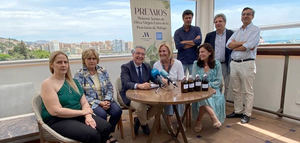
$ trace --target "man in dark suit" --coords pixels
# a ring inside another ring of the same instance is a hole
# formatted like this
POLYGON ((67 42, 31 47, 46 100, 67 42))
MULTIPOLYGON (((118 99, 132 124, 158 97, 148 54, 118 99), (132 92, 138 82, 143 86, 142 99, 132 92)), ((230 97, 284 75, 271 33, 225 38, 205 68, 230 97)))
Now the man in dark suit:
POLYGON ((149 64, 145 63, 144 64, 145 53, 146 51, 144 47, 140 46, 136 46, 132 53, 133 60, 132 60, 127 63, 122 65, 121 68, 121 76, 122 88, 120 92, 124 105, 125 104, 129 107, 135 109, 137 116, 138 117, 134 119, 134 129, 136 136, 138 133, 139 126, 141 126, 143 130, 144 134, 149 135, 150 131, 147 122, 148 119, 154 116, 158 109, 156 106, 149 106, 149 105, 133 101, 132 101, 126 97, 126 91, 130 89, 139 89, 144 90, 151 89, 151 85, 149 82, 151 79, 151 68, 149 64))
POLYGON ((215 59, 220 61, 222 65, 222 72, 225 84, 225 97, 227 96, 228 92, 228 86, 230 78, 229 73, 230 71, 229 66, 231 54, 232 51, 230 49, 226 48, 226 43, 233 33, 233 31, 225 28, 226 22, 226 18, 224 14, 217 14, 214 18, 214 22, 216 30, 207 34, 205 39, 205 43, 210 43, 213 47, 215 51, 215 59))

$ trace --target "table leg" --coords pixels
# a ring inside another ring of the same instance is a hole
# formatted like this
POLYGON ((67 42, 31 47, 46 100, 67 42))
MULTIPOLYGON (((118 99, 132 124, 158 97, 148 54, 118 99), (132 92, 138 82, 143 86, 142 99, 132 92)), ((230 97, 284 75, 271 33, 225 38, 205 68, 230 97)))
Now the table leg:
POLYGON ((190 104, 186 104, 184 113, 181 119, 183 123, 184 122, 185 117, 187 121, 188 119, 188 117, 187 117, 189 113, 190 104))
POLYGON ((189 120, 189 128, 191 128, 192 115, 191 110, 191 104, 189 104, 188 109, 189 116, 188 114, 189 118, 188 117, 189 120))
POLYGON ((179 127, 180 132, 181 132, 183 139, 185 143, 189 143, 187 141, 187 136, 186 138, 185 132, 183 128, 181 120, 177 109, 176 105, 172 105, 175 113, 176 117, 179 127))
POLYGON ((152 141, 153 136, 156 131, 160 120, 159 119, 163 109, 163 106, 160 106, 159 110, 156 114, 155 116, 155 120, 153 125, 149 136, 147 140, 147 143, 151 143, 152 141))
POLYGON ((190 107, 191 107, 190 104, 186 104, 185 106, 185 110, 181 120, 182 120, 183 123, 185 118, 186 120, 186 127, 191 127, 191 122, 190 124, 191 118, 190 120, 191 114, 190 110, 191 112, 190 107))
MULTIPOLYGON (((172 137, 171 141, 172 140, 176 140, 174 141, 178 142, 177 137, 174 133, 172 129, 171 130, 171 125, 167 119, 167 115, 163 113, 162 114, 163 118, 169 132, 172 137)), ((170 140, 166 141, 167 142, 170 140)))
POLYGON ((175 135, 172 130, 171 127, 171 126, 168 120, 167 119, 167 115, 163 113, 162 114, 162 115, 168 130, 171 134, 171 135, 175 135))
MULTIPOLYGON (((187 122, 189 120, 191 120, 186 116, 188 116, 190 109, 189 111, 190 107, 190 104, 186 104, 184 113, 181 119, 182 123, 183 123, 186 117, 187 122)), ((177 130, 176 135, 177 137, 179 133, 179 130, 177 130)))

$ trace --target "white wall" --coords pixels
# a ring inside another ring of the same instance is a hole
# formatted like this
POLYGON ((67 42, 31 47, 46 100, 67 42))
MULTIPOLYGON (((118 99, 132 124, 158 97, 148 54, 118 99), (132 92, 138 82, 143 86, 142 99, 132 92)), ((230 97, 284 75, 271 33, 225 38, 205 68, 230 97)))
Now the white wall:
POLYGON ((288 74, 286 87, 286 96, 285 100, 284 113, 298 117, 300 117, 300 83, 299 85, 300 79, 300 68, 299 64, 300 62, 300 58, 299 56, 297 57, 290 57, 289 64, 288 74))
POLYGON ((20 82, 20 83, 1 85, 0 88, 0 118, 9 116, 18 115, 26 113, 31 113, 32 111, 31 104, 31 100, 33 96, 35 93, 34 86, 32 82, 20 82))
MULTIPOLYGON (((254 85, 254 106, 262 108, 276 112, 280 107, 281 94, 282 90, 282 85, 284 68, 284 64, 285 56, 274 56, 258 55, 256 61, 256 68, 257 70, 254 85)), ((299 65, 300 61, 300 57, 290 57, 288 72, 287 82, 286 87, 285 98, 284 113, 293 116, 300 117, 300 90, 299 86, 300 76, 300 67, 299 65)), ((226 99, 233 101, 233 97, 229 95, 226 99)))
POLYGON ((256 64, 257 68, 256 78, 254 84, 254 106, 260 107, 266 109, 274 111, 277 111, 280 107, 280 103, 282 87, 283 76, 284 66, 284 56, 257 56, 256 64))

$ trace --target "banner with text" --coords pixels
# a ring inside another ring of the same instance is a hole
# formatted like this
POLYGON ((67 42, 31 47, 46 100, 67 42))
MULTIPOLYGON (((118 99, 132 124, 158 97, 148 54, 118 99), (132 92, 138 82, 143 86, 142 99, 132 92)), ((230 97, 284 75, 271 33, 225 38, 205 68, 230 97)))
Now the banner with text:
POLYGON ((171 34, 171 28, 170 5, 170 0, 130 0, 131 14, 132 23, 133 41, 134 46, 138 45, 142 46, 146 48, 146 60, 152 64, 159 59, 158 52, 158 48, 159 44, 163 42, 167 42, 171 46, 172 37, 171 34))

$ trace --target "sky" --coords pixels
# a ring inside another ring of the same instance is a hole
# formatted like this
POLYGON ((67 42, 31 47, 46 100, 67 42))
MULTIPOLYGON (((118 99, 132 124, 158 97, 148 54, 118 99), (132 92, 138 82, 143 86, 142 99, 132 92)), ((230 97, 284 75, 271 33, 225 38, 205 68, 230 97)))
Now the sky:
MULTIPOLYGON (((132 38, 130 8, 129 0, 0 0, 0 37, 9 38, 13 38, 19 40, 29 41, 46 40, 57 40, 63 42, 73 42, 78 43, 84 41, 99 41, 119 39, 131 42, 132 38)), ((236 29, 241 26, 240 16, 242 9, 247 6, 254 8, 256 12, 253 22, 257 26, 272 24, 282 24, 294 22, 300 23, 300 0, 216 0, 215 5, 215 13, 224 13, 227 17, 227 28, 236 29)), ((195 1, 189 0, 171 0, 171 9, 172 33, 183 24, 181 16, 182 12, 187 9, 195 10, 195 1)), ((300 39, 300 28, 268 31, 262 31, 262 34, 265 39, 300 39)))

